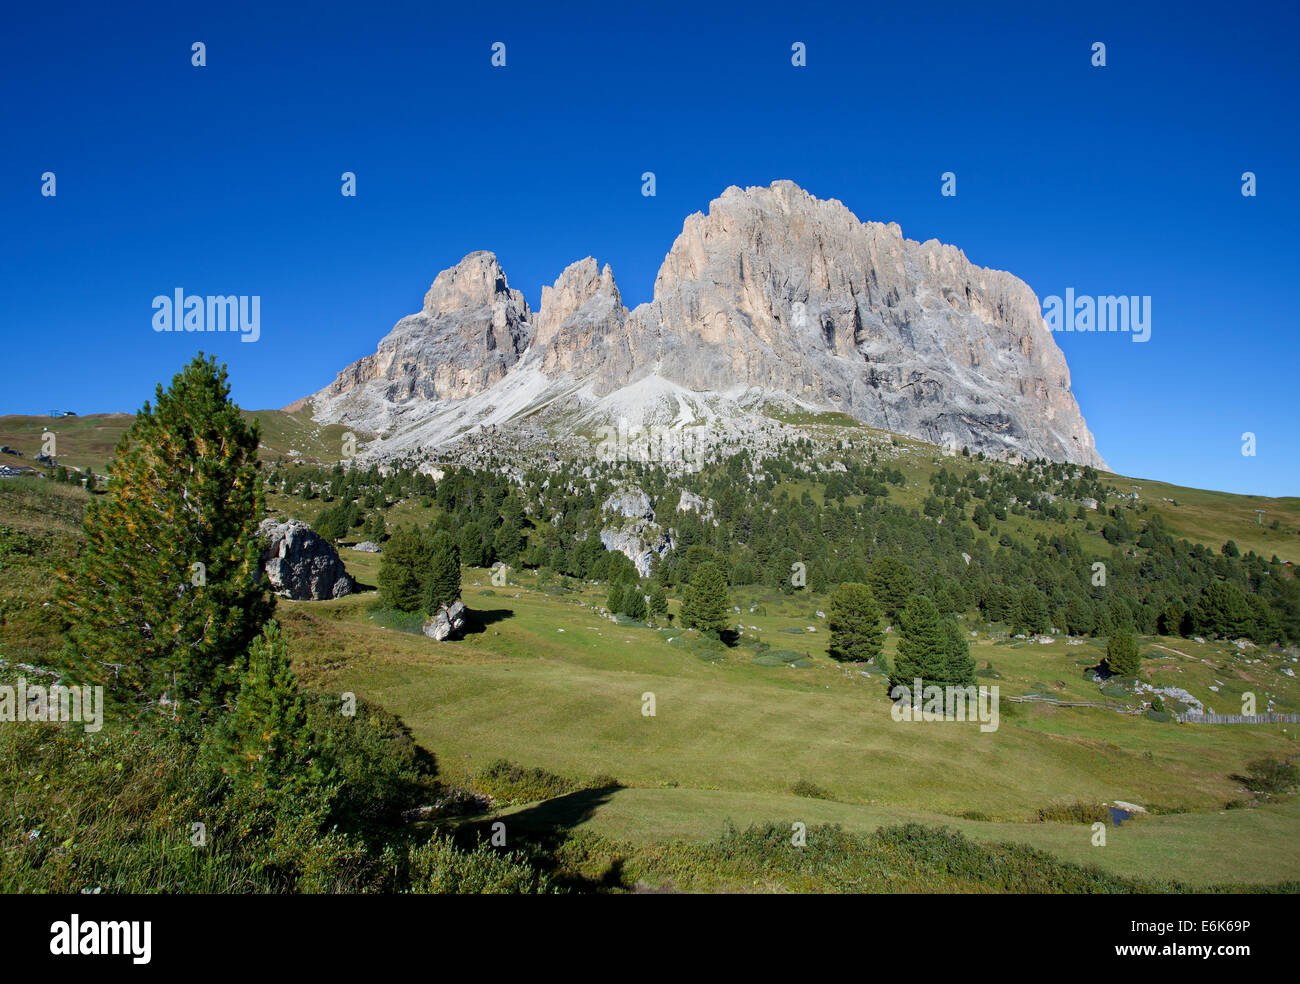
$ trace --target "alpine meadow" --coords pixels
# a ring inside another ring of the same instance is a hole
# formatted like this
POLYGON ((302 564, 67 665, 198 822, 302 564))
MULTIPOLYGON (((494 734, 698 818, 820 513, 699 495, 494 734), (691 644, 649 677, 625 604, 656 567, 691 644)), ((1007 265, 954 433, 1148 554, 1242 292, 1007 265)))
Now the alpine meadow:
MULTIPOLYGON (((215 11, 79 21, 74 36, 119 38, 120 55, 67 53, 44 13, 24 13, 21 106, 39 90, 96 152, 16 108, 0 317, 9 349, 0 419, 0 894, 66 897, 41 948, 56 957, 111 952, 104 896, 349 895, 1274 895, 1300 892, 1300 456, 1291 386, 1300 351, 1285 319, 1295 272, 1294 130, 1275 132, 1294 95, 1293 12, 1252 12, 1230 32, 1194 4, 1178 27, 1123 6, 1078 10, 801 11, 761 3, 751 10, 578 14, 531 10, 215 11), (146 126, 176 112, 195 124, 169 148, 146 126), (1224 91, 1274 92, 1238 114, 1224 91), (1052 129, 1111 134, 1091 149, 1052 129)), ((976 935, 1070 925, 1095 950, 1147 939, 1136 920, 1174 918, 1150 898, 1140 908, 1011 911, 952 904, 976 935)), ((915 929, 920 910, 864 910, 868 924, 915 929)), ((1202 930, 1195 945, 1247 941, 1202 930)))

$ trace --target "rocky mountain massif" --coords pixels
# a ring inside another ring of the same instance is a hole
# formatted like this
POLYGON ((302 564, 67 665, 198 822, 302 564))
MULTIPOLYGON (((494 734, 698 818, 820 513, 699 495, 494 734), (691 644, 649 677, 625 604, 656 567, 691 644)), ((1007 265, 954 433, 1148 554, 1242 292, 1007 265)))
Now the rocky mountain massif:
POLYGON ((587 257, 566 268, 534 313, 489 252, 475 252, 436 277, 420 312, 400 320, 374 353, 350 365, 312 399, 315 419, 379 434, 362 456, 385 456, 415 447, 434 448, 488 425, 589 433, 602 424, 724 428, 771 405, 790 409, 842 411, 867 425, 951 447, 1104 466, 1070 389, 1070 373, 1029 286, 1009 273, 974 266, 956 246, 904 239, 898 224, 862 223, 840 201, 816 199, 788 180, 763 188, 729 188, 702 213, 689 216, 658 272, 652 302, 627 310, 610 269, 587 257))

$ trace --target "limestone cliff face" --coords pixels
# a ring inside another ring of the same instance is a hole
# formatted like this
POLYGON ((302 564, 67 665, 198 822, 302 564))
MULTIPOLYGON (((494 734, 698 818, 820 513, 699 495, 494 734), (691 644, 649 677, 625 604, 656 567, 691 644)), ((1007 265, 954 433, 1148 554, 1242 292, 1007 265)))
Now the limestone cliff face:
POLYGON ((425 296, 421 312, 402 318, 380 342, 377 351, 345 368, 332 384, 316 395, 316 417, 376 429, 383 426, 386 411, 412 403, 459 400, 477 394, 503 379, 526 349, 531 338, 529 307, 519 290, 511 290, 494 254, 481 251, 469 254, 454 267, 439 273, 425 296))
POLYGON ((577 376, 588 377, 597 395, 605 395, 635 372, 635 364, 625 308, 608 263, 601 271, 595 259, 589 257, 569 265, 552 288, 543 286, 533 350, 545 373, 565 372, 577 376))
POLYGON ((1100 465, 1093 441, 1070 390, 1070 373, 1029 286, 1009 274, 972 265, 957 247, 905 240, 897 224, 862 223, 839 201, 819 201, 790 182, 777 182, 769 188, 729 189, 704 213, 690 216, 658 273, 653 301, 632 312, 630 320, 658 343, 655 352, 638 352, 640 365, 655 358, 664 376, 695 390, 751 385, 838 409, 875 426, 942 444, 980 448, 1003 446, 1024 454, 1100 465))
POLYGON ((474 253, 435 280, 421 313, 401 320, 375 353, 345 370, 315 401, 318 419, 341 420, 341 414, 400 417, 434 401, 439 408, 492 388, 493 403, 509 402, 510 388, 537 387, 537 379, 601 398, 653 375, 697 394, 755 389, 848 413, 870 425, 944 445, 1103 465, 1070 388, 1069 371, 1029 287, 1011 274, 975 266, 954 246, 904 239, 898 225, 859 221, 840 201, 820 201, 787 180, 763 188, 728 188, 708 209, 687 218, 656 278, 653 300, 628 312, 610 270, 589 257, 571 265, 543 295, 535 317, 489 253, 474 253))

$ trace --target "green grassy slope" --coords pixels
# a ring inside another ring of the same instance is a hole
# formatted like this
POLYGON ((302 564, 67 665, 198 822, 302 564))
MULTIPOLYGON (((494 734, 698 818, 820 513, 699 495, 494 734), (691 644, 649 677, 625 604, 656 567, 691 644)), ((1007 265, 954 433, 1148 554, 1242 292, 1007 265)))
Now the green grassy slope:
MULTIPOLYGON (((69 417, 10 415, 0 416, 0 443, 23 452, 23 459, 0 454, 0 463, 41 468, 33 458, 44 446, 44 433, 53 433, 58 462, 83 470, 90 468, 102 476, 120 438, 134 422, 134 414, 111 413, 69 417)), ((341 425, 321 425, 311 420, 309 411, 258 410, 242 412, 247 421, 257 420, 261 428, 261 457, 265 463, 302 461, 312 463, 331 463, 341 460, 344 437, 349 431, 341 425)), ((368 435, 356 434, 359 441, 368 435)))
MULTIPOLYGON (((1242 792, 1231 776, 1256 757, 1295 754, 1294 726, 1217 727, 1168 724, 1107 712, 1003 703, 999 731, 980 735, 973 725, 895 723, 879 683, 826 658, 824 630, 797 636, 779 630, 812 623, 801 602, 767 602, 768 616, 743 615, 747 640, 719 660, 706 659, 681 632, 619 625, 597 614, 598 590, 558 596, 515 574, 510 587, 492 588, 484 572, 468 571, 465 601, 485 618, 464 640, 446 646, 379 626, 364 595, 327 603, 281 605, 279 613, 305 678, 324 690, 353 690, 401 715, 421 742, 437 751, 445 776, 469 783, 480 768, 501 757, 575 777, 610 773, 628 787, 578 817, 548 816, 545 808, 530 814, 635 842, 716 837, 727 820, 831 822, 862 831, 904 820, 946 823, 979 840, 1021 842, 1112 871, 1195 881, 1272 881, 1300 877, 1294 806, 1225 810, 1242 792), (1035 823, 1038 809, 1075 802, 1095 804, 1118 799, 1179 813, 1141 818, 1110 831, 1107 849, 1092 848, 1088 824, 1035 823), (746 645, 760 639, 812 654, 807 669, 756 666, 746 645), (835 802, 791 796, 799 779, 821 786, 835 802), (656 716, 642 716, 642 697, 655 694, 656 716), (1251 848, 1224 854, 1222 837, 1251 848)), ((1214 681, 1267 688, 1284 708, 1300 708, 1300 690, 1276 665, 1216 646, 1164 641, 1189 655, 1161 654, 1144 665, 1144 676, 1215 699, 1214 681)), ((1098 698, 1079 670, 1098 654, 1057 643, 1044 646, 979 640, 975 657, 995 664, 1004 696, 1028 692, 1047 682, 1063 698, 1098 698)), ((376 558, 346 554, 355 574, 372 581, 376 558)))

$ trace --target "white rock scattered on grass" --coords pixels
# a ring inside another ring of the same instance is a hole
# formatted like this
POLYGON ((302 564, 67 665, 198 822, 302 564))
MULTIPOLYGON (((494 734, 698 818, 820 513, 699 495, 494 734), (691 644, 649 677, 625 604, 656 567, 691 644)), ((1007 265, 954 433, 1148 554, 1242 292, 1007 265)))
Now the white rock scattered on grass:
POLYGON ((1114 800, 1111 805, 1115 807, 1131 814, 1144 814, 1148 812, 1144 807, 1124 801, 1114 800))

